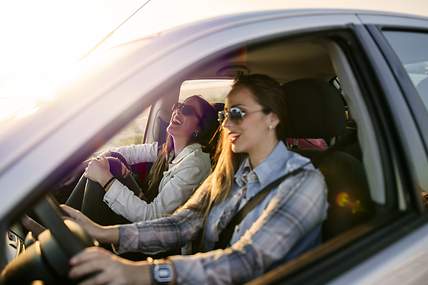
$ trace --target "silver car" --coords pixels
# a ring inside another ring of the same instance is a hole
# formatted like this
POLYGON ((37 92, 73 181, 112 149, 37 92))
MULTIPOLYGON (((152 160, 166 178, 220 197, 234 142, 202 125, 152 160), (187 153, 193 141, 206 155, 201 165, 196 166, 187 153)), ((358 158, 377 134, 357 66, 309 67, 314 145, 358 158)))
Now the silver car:
MULTIPOLYGON (((58 89, 54 100, 40 106, 31 114, 14 119, 0 126, 0 226, 0 268, 14 269, 21 278, 20 285, 41 279, 46 284, 65 284, 69 257, 93 243, 80 228, 73 225, 65 226, 55 202, 61 198, 84 160, 102 149, 115 145, 162 140, 172 105, 190 94, 200 94, 213 103, 221 103, 234 76, 243 73, 261 73, 271 75, 283 85, 288 104, 289 126, 287 143, 290 149, 309 157, 325 176, 329 191, 329 212, 323 227, 323 241, 321 245, 289 262, 278 264, 253 280, 254 284, 284 283, 289 284, 329 283, 334 284, 424 284, 428 276, 428 228, 424 193, 428 191, 428 18, 407 15, 346 10, 294 10, 250 13, 228 16, 191 24, 94 53, 79 63, 73 76, 58 89), (30 245, 19 225, 21 216, 32 210, 50 230, 30 245), (324 148, 312 146, 314 141, 325 141, 324 148)), ((4 273, 1 282, 8 284, 14 281, 4 273)))

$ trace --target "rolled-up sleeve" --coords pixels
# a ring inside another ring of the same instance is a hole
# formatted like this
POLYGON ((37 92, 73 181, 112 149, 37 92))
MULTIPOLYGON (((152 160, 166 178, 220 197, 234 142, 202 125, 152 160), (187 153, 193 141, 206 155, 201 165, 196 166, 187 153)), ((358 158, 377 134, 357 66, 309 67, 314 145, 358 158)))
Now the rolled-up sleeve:
POLYGON ((230 247, 223 250, 216 250, 205 253, 188 256, 175 256, 170 258, 176 267, 177 277, 177 283, 182 284, 237 284, 242 283, 262 274, 273 263, 284 258, 293 246, 302 238, 325 219, 327 207, 326 196, 326 188, 324 179, 320 173, 314 170, 304 172, 292 179, 288 179, 281 184, 277 192, 258 219, 240 239, 230 247))

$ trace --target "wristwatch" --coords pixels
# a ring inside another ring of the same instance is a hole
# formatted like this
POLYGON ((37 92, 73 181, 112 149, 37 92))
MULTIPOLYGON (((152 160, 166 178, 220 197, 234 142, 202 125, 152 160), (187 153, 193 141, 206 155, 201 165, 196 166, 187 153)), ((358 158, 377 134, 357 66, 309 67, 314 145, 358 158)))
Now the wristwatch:
POLYGON ((168 262, 155 260, 152 266, 152 274, 153 280, 155 284, 165 285, 168 284, 172 284, 172 283, 174 279, 174 270, 172 264, 168 262))

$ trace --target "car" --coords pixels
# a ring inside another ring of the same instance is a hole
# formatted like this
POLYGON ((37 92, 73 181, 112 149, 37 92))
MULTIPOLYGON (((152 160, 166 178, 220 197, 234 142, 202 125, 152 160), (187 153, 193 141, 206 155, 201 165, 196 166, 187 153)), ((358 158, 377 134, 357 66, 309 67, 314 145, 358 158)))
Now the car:
POLYGON ((282 83, 287 101, 289 147, 312 160, 324 175, 328 186, 329 212, 323 228, 323 244, 288 262, 279 264, 250 283, 255 284, 343 284, 356 283, 373 284, 424 283, 428 270, 424 265, 428 251, 428 222, 423 193, 428 187, 428 18, 404 14, 369 11, 343 10, 282 10, 246 13, 225 16, 190 24, 94 53, 80 63, 67 82, 58 89, 56 97, 31 114, 16 119, 0 127, 0 158, 1 219, 0 252, 3 284, 13 283, 19 275, 20 285, 35 280, 53 284, 65 282, 69 257, 94 243, 76 224, 64 224, 52 193, 62 188, 83 161, 95 153, 112 145, 162 140, 172 105, 190 94, 200 94, 213 103, 221 103, 236 75, 251 73, 267 74, 282 83), (33 210, 49 230, 30 246, 19 229, 20 217, 33 210), (326 148, 309 147, 314 140, 324 140, 326 148), (309 142, 303 147, 301 141, 309 142))

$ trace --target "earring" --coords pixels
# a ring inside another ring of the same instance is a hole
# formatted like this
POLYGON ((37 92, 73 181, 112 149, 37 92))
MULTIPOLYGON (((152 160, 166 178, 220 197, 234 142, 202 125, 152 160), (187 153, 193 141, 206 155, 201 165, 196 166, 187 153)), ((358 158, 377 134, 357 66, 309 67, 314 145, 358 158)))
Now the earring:
POLYGON ((192 134, 193 137, 196 138, 199 136, 199 130, 195 130, 192 134))
POLYGON ((273 125, 269 125, 269 129, 272 130, 273 129, 273 125))

